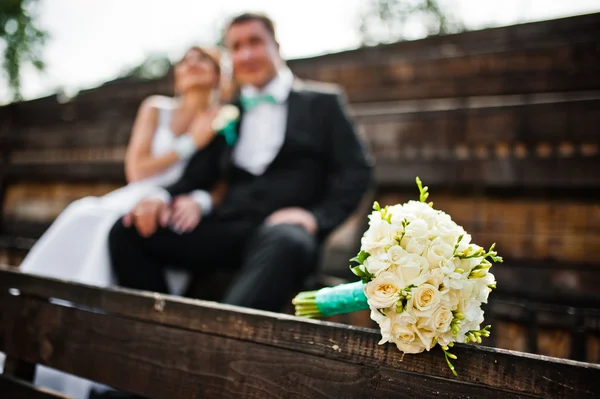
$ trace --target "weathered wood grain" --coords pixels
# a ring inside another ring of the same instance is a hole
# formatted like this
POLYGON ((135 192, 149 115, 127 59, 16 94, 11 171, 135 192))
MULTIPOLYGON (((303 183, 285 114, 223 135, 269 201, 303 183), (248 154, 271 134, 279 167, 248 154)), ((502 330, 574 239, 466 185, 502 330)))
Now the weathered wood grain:
MULTIPOLYGON (((83 306, 97 309, 126 318, 186 329, 220 337, 251 342, 322 357, 329 359, 385 369, 425 374, 437 378, 453 379, 440 353, 436 351, 415 356, 403 357, 394 347, 377 345, 379 338, 377 331, 343 326, 325 322, 304 320, 290 316, 149 293, 117 289, 101 289, 25 275, 8 269, 2 269, 0 284, 3 290, 10 287, 19 289, 23 294, 64 299, 83 306)), ((598 392, 595 379, 600 378, 600 366, 467 345, 458 345, 455 350, 460 377, 455 380, 467 383, 480 384, 499 389, 509 386, 515 391, 534 395, 580 397, 592 396, 598 392)))
POLYGON ((318 398, 407 397, 487 397, 508 398, 525 396, 480 385, 464 384, 456 380, 447 380, 320 357, 296 351, 179 328, 169 327, 71 308, 61 307, 28 297, 11 297, 9 301, 13 316, 12 331, 8 331, 6 352, 19 354, 30 361, 35 361, 150 397, 191 398, 271 398, 286 397, 318 398))

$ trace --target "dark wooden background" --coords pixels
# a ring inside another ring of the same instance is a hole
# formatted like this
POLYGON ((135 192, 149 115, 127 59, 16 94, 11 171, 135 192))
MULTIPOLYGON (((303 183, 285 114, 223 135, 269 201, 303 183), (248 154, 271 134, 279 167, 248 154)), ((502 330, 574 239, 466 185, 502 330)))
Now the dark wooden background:
MULTIPOLYGON (((495 241, 506 262, 492 268, 500 283, 487 312, 497 331, 488 342, 499 347, 600 363, 600 263, 598 256, 600 244, 600 13, 582 16, 425 39, 290 61, 290 68, 301 78, 340 83, 346 89, 356 123, 376 158, 377 191, 346 224, 332 236, 323 258, 323 270, 329 277, 350 278, 347 261, 357 249, 370 199, 376 198, 384 205, 418 197, 414 179, 418 175, 429 187, 436 207, 447 212, 470 232, 477 243, 486 247, 495 241)), ((2 201, 0 261, 17 265, 28 246, 69 202, 86 195, 101 195, 123 184, 123 155, 138 104, 149 94, 171 94, 170 76, 153 81, 117 80, 80 93, 70 101, 61 101, 55 96, 0 107, 0 197, 2 201)), ((367 325, 363 315, 350 322, 367 325)))

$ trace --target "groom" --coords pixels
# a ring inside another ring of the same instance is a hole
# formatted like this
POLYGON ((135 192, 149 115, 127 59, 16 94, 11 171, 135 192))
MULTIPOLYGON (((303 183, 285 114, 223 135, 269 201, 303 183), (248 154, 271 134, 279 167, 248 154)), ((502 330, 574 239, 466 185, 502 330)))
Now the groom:
POLYGON ((162 196, 144 200, 128 215, 113 226, 109 239, 113 267, 121 286, 160 292, 167 292, 163 269, 166 265, 178 265, 202 276, 217 268, 237 270, 237 277, 226 293, 223 302, 231 304, 279 312, 315 264, 319 245, 328 234, 352 213, 371 181, 370 160, 348 117, 341 92, 334 86, 302 82, 294 77, 281 57, 273 23, 268 17, 258 14, 244 14, 232 19, 225 32, 225 41, 232 58, 234 78, 241 86, 241 96, 237 104, 242 111, 238 127, 238 139, 231 148, 219 139, 192 159, 180 181, 168 188, 162 196), (209 193, 198 190, 207 170, 219 170, 228 190, 219 204, 214 204, 209 193), (220 162, 206 165, 206 151, 219 151, 220 162), (170 225, 178 225, 179 234, 164 226, 170 225))

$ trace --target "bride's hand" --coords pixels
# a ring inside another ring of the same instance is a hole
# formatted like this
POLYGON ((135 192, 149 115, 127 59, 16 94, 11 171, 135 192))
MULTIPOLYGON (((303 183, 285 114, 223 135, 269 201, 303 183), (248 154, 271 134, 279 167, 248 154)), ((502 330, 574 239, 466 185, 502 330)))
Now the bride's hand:
POLYGON ((153 198, 140 201, 128 214, 123 217, 123 224, 127 227, 134 225, 141 236, 148 237, 155 233, 159 222, 162 227, 166 227, 169 221, 171 212, 169 206, 159 199, 153 198))
POLYGON ((172 209, 173 211, 169 224, 173 230, 179 233, 186 233, 191 231, 198 225, 201 220, 201 209, 198 203, 189 195, 183 195, 175 198, 172 209))
POLYGON ((213 107, 196 116, 190 127, 189 133, 196 145, 196 147, 200 149, 205 147, 214 137, 215 133, 211 125, 221 108, 222 107, 213 107))

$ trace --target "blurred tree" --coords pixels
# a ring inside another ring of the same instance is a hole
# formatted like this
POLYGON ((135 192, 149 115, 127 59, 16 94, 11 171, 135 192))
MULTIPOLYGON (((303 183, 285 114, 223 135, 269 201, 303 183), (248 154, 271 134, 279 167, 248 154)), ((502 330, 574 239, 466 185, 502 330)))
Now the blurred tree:
POLYGON ((35 17, 33 11, 35 0, 0 0, 0 43, 3 50, 3 66, 14 101, 21 99, 21 72, 24 66, 29 63, 39 70, 43 70, 45 65, 42 59, 42 51, 47 35, 45 31, 37 27, 35 23, 35 17))
POLYGON ((369 0, 359 15, 360 20, 359 29, 363 45, 374 45, 382 43, 389 43, 413 38, 415 32, 424 36, 453 33, 464 30, 464 26, 448 7, 448 3, 441 0, 369 0))

